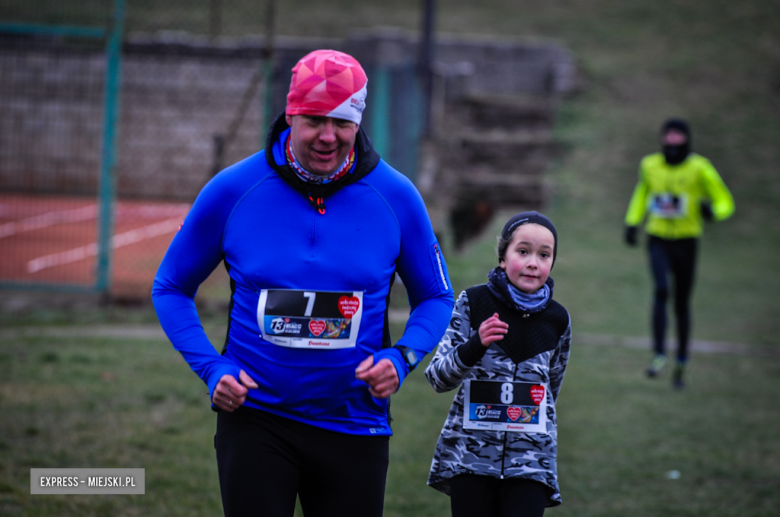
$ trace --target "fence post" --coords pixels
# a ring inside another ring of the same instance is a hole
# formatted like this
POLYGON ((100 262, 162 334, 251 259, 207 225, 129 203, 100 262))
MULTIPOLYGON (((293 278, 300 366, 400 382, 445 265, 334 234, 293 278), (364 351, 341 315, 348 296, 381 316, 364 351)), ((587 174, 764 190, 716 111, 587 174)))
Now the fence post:
POLYGON ((110 291, 110 284, 112 260, 112 242, 115 193, 115 174, 117 155, 118 128, 120 103, 121 73, 121 51, 124 15, 124 0, 115 0, 112 24, 107 40, 106 51, 106 69, 104 101, 103 132, 99 186, 98 254, 96 264, 96 290, 107 297, 110 291))
POLYGON ((276 115, 273 111, 274 90, 275 84, 274 49, 275 9, 275 0, 267 0, 266 11, 266 25, 264 58, 263 67, 264 89, 262 125, 259 132, 260 138, 260 148, 264 150, 266 143, 265 138, 273 122, 276 115))

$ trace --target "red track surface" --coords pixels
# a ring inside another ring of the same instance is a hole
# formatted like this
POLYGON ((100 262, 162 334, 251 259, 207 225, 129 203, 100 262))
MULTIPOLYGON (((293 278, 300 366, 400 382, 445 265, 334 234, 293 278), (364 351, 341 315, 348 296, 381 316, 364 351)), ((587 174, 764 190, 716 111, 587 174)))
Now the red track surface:
MULTIPOLYGON (((48 284, 78 284, 91 287, 95 282, 97 219, 96 201, 94 197, 73 198, 0 194, 0 281, 48 284)), ((190 205, 144 201, 119 201, 115 208, 115 215, 111 291, 113 296, 145 297, 149 295, 155 272, 176 230, 188 211, 190 205)))

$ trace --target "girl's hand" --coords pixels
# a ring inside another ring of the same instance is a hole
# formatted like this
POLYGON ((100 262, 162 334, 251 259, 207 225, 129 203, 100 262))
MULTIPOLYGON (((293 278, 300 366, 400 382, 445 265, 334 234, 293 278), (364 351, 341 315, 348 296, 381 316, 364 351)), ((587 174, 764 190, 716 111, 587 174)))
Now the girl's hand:
POLYGON ((481 323, 479 329, 479 336, 483 346, 487 347, 492 343, 501 340, 508 331, 508 324, 500 320, 498 314, 494 312, 494 315, 481 323))

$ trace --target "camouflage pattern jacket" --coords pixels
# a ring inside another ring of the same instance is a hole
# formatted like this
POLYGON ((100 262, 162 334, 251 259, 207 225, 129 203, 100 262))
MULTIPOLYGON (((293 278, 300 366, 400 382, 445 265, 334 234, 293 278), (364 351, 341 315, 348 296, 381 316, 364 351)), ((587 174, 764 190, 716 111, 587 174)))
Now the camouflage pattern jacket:
POLYGON ((439 393, 460 388, 453 402, 436 447, 428 481, 429 485, 445 494, 450 495, 450 478, 459 474, 475 474, 503 478, 528 478, 548 485, 550 495, 546 506, 561 505, 556 462, 557 441, 556 400, 560 390, 569 356, 571 337, 570 318, 566 309, 551 299, 541 311, 534 313, 521 313, 496 300, 495 307, 503 307, 499 317, 505 322, 507 313, 516 312, 514 324, 510 323, 509 332, 502 341, 492 343, 473 367, 466 366, 457 351, 459 347, 468 347, 473 339, 479 340, 478 329, 480 320, 472 326, 469 293, 485 300, 487 286, 477 286, 461 293, 455 305, 449 327, 425 373, 431 386, 439 393), (546 384, 547 422, 547 433, 540 433, 463 429, 465 385, 473 380, 510 381, 546 384), (518 358, 517 349, 511 354, 518 362, 514 361, 501 345, 513 333, 525 349, 518 358), (539 353, 539 336, 545 336, 547 343, 539 353))

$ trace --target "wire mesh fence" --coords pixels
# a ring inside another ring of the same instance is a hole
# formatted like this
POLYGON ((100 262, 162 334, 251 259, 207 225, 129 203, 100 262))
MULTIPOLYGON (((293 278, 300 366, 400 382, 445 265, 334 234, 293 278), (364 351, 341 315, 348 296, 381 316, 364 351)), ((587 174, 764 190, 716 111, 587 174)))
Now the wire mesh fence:
POLYGON ((39 6, 11 3, 4 7, 0 28, 0 190, 0 245, 4 258, 0 272, 3 281, 18 286, 97 290, 107 284, 108 269, 107 246, 98 244, 108 238, 106 222, 110 222, 111 206, 96 199, 97 191, 109 193, 100 167, 111 165, 114 154, 105 148, 107 122, 115 107, 110 55, 116 55, 117 40, 111 29, 105 2, 88 2, 71 13, 51 1, 39 6), (58 25, 46 25, 46 16, 60 20, 58 25), (61 260, 68 253, 71 258, 79 255, 80 249, 83 260, 61 260))
MULTIPOLYGON (((128 34, 137 33, 182 33, 212 37, 263 33, 266 26, 269 5, 268 1, 232 0, 126 0, 124 24, 128 34)), ((48 0, 4 0, 0 16, 3 22, 8 22, 54 26, 75 26, 106 27, 110 21, 116 0, 80 0, 76 1, 48 0)))
MULTIPOLYGON (((414 178, 423 107, 412 51, 388 63, 374 60, 377 43, 266 38, 273 30, 273 0, 87 0, 76 3, 45 0, 6 0, 0 10, 0 254, 0 287, 64 290, 104 290, 114 297, 148 298, 154 274, 167 246, 201 187, 219 170, 262 149, 270 120, 283 111, 292 65, 307 52, 325 46, 351 52, 365 65, 372 95, 363 122, 381 155, 397 168, 414 178), (113 61, 107 47, 118 26, 122 26, 121 54, 113 61), (109 90, 112 65, 117 69, 116 104, 111 104, 109 90), (105 285, 98 280, 102 261, 111 260, 105 285), (106 120, 110 106, 119 107, 115 124, 106 120), (110 230, 109 238, 101 240, 104 230, 110 230)), ((201 289, 202 296, 222 295, 229 289, 224 271, 219 270, 201 289)))
POLYGON ((73 38, 63 41, 32 34, 4 36, 0 50, 0 157, 0 175, 3 190, 34 192, 41 194, 69 193, 83 195, 95 193, 97 188, 102 127, 105 71, 104 45, 102 41, 73 38))
POLYGON ((10 23, 35 24, 50 27, 61 27, 65 26, 82 27, 105 28, 110 22, 113 9, 115 5, 113 0, 81 0, 77 2, 56 0, 4 0, 0 16, 1 22, 10 23))
POLYGON ((233 53, 213 52, 208 38, 217 37, 234 19, 246 19, 245 10, 258 10, 253 2, 230 2, 227 17, 220 16, 228 2, 206 0, 199 2, 129 2, 125 22, 139 36, 135 45, 124 39, 121 91, 122 110, 115 128, 106 128, 107 74, 111 58, 106 50, 117 8, 121 6, 116 0, 69 2, 8 0, 0 11, 0 248, 4 257, 0 264, 0 285, 13 288, 85 291, 106 289, 115 297, 147 297, 156 267, 198 190, 214 172, 214 140, 232 128, 227 141, 222 137, 222 160, 225 165, 258 150, 260 141, 259 87, 247 98, 246 89, 260 64, 258 52, 233 53), (101 168, 105 166, 107 140, 118 133, 117 165, 111 171, 110 199, 101 199, 101 168), (142 34, 160 34, 191 34, 189 45, 149 44, 142 34), (103 288, 98 282, 101 248, 106 248, 111 259, 110 279, 103 288), (100 227, 109 223, 111 236, 101 247, 100 227), (109 202, 109 220, 101 221, 101 206, 109 202))

